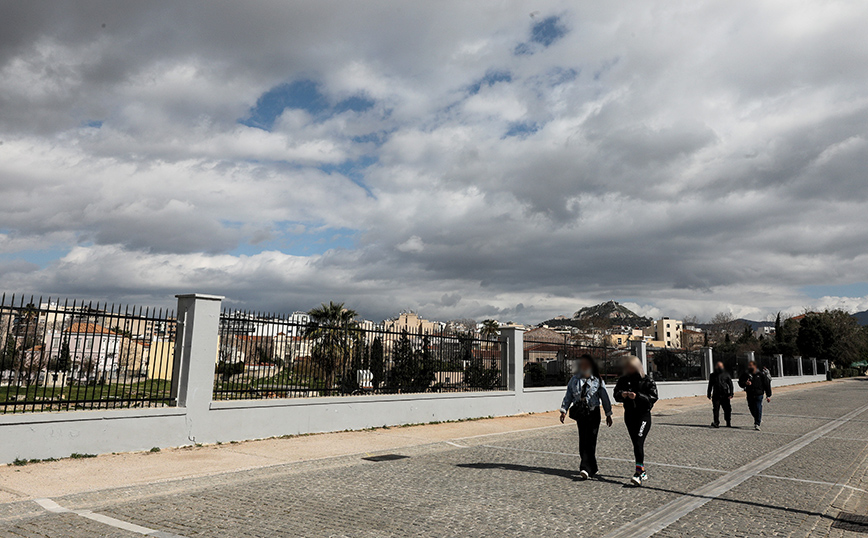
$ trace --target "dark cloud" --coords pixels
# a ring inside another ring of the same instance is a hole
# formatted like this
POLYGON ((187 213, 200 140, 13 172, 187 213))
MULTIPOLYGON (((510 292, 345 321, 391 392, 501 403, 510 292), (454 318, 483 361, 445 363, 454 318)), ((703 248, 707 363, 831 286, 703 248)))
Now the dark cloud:
POLYGON ((868 307, 868 298, 805 297, 805 286, 864 282, 868 113, 868 49, 860 28, 868 7, 811 2, 803 5, 699 2, 688 7, 637 1, 627 5, 558 3, 530 19, 531 5, 417 4, 330 2, 185 2, 164 4, 97 2, 5 3, 0 8, 0 252, 5 289, 158 302, 192 289, 227 295, 234 304, 273 310, 305 309, 327 299, 343 300, 369 317, 385 317, 400 308, 421 307, 429 317, 499 317, 532 322, 600 300, 626 299, 644 312, 709 316, 719 309, 760 316, 812 302, 868 307), (47 247, 64 253, 48 264, 28 261, 47 247))

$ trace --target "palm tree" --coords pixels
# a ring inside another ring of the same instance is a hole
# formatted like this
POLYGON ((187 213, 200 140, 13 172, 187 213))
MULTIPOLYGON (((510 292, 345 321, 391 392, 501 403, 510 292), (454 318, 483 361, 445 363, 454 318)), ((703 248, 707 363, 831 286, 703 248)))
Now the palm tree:
POLYGON ((312 357, 324 374, 327 392, 334 388, 336 375, 338 371, 349 359, 353 345, 355 330, 358 326, 355 320, 357 313, 353 310, 345 308, 343 303, 336 303, 330 301, 328 305, 324 304, 307 312, 312 319, 305 331, 305 336, 314 342, 312 357))
POLYGON ((483 338, 487 339, 491 339, 499 335, 499 326, 498 322, 492 319, 487 319, 483 321, 481 331, 480 329, 480 334, 483 338))

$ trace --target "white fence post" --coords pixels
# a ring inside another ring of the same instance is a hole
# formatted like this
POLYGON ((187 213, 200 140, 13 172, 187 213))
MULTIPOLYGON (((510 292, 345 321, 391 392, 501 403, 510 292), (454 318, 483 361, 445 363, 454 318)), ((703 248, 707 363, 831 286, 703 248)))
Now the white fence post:
POLYGON ((813 357, 811 358, 812 368, 812 374, 814 375, 818 375, 818 372, 817 359, 813 357))
POLYGON ((779 375, 780 377, 784 377, 785 373, 784 372, 784 364, 783 355, 778 353, 775 357, 777 362, 779 375))
POLYGON ((701 349, 702 355, 702 375, 705 379, 709 379, 712 372, 714 368, 713 360, 713 349, 710 347, 704 347, 701 349))
POLYGON ((511 391, 515 391, 517 394, 523 390, 524 370, 523 330, 516 327, 502 327, 500 330, 501 340, 505 343, 503 353, 503 371, 507 378, 507 389, 511 391))
POLYGON ((643 369, 647 375, 649 372, 647 356, 647 344, 644 340, 642 341, 632 341, 632 351, 634 355, 640 359, 643 369))
POLYGON ((192 442, 196 442, 197 426, 205 426, 212 399, 218 348, 219 321, 222 297, 202 294, 176 295, 178 302, 178 329, 176 337, 174 369, 173 395, 177 397, 177 405, 187 409, 187 437, 192 442))
POLYGON ((798 370, 798 374, 799 376, 803 376, 804 374, 802 361, 802 357, 800 356, 795 356, 794 358, 797 362, 798 370))

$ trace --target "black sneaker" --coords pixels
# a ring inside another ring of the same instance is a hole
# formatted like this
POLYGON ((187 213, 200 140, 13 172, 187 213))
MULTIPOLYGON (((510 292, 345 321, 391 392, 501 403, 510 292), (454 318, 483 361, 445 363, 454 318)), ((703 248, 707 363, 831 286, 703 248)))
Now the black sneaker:
POLYGON ((726 424, 727 429, 728 428, 732 428, 731 422, 728 421, 726 424))
POLYGON ((634 486, 638 487, 642 486, 644 482, 648 479, 646 472, 638 472, 631 478, 631 482, 634 486))
POLYGON ((719 423, 715 422, 712 422, 711 425, 712 428, 719 428, 719 423))

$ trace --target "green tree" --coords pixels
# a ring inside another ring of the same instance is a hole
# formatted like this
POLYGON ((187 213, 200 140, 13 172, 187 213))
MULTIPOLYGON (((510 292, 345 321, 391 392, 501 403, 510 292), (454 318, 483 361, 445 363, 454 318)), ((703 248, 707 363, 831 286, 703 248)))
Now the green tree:
POLYGON ((305 331, 305 336, 313 341, 312 359, 319 366, 325 377, 325 385, 327 390, 334 388, 337 375, 344 369, 349 358, 353 344, 353 330, 357 328, 355 320, 357 313, 350 309, 345 308, 343 303, 328 302, 307 312, 312 319, 305 331))
POLYGON ((374 390, 377 390, 383 383, 385 376, 385 358, 384 349, 381 337, 377 336, 373 341, 371 346, 369 359, 370 369, 372 373, 372 383, 374 390))
POLYGON ((796 339, 796 345, 803 356, 810 357, 815 357, 820 360, 827 360, 840 366, 845 367, 868 357, 868 336, 865 331, 849 313, 839 310, 827 311, 819 313, 810 313, 801 319, 796 339))
POLYGON ((69 343, 68 341, 62 343, 60 352, 58 357, 54 364, 54 372, 64 372, 68 371, 71 365, 71 360, 69 343))
POLYGON ((5 344, 0 351, 0 370, 11 370, 15 369, 19 353, 18 351, 17 340, 12 334, 7 334, 5 344))
POLYGON ((499 335, 500 330, 497 321, 491 319, 487 319, 482 322, 482 327, 480 330, 480 334, 483 338, 487 339, 491 339, 499 335))
POLYGON ((417 352, 409 335, 406 331, 402 331, 401 336, 395 345, 393 352, 394 366, 392 370, 391 385, 397 389, 407 392, 422 392, 427 390, 435 378, 433 359, 427 349, 427 336, 422 337, 423 349, 417 352))
POLYGON ((778 344, 782 344, 784 341, 784 337, 783 326, 781 318, 781 314, 782 313, 778 312, 776 317, 775 324, 775 342, 778 344))

